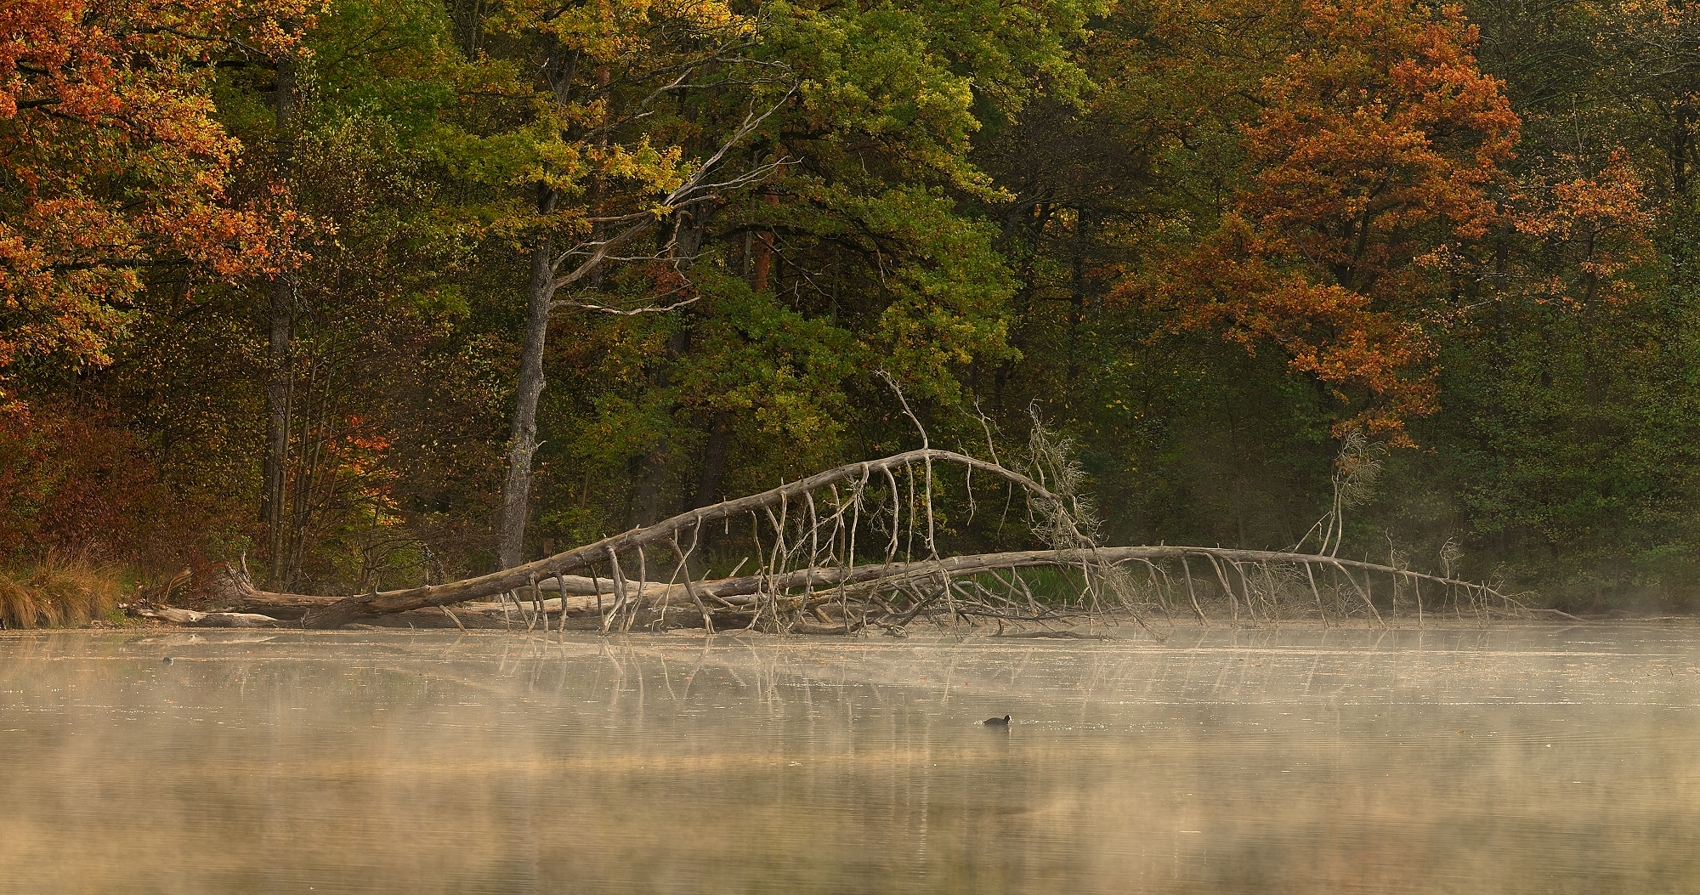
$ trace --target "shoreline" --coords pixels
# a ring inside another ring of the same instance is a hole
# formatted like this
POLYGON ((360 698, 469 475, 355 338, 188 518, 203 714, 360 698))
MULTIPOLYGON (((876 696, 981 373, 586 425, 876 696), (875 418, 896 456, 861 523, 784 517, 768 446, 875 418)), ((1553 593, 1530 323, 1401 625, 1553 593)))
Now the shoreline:
POLYGON ((1429 614, 1421 621, 1403 616, 1384 620, 1296 618, 1264 621, 1213 619, 1206 625, 1191 617, 1170 622, 1146 620, 1147 628, 1129 616, 1102 615, 1094 622, 1044 628, 1006 626, 1002 632, 989 625, 962 626, 918 625, 898 633, 860 630, 849 634, 811 632, 783 633, 737 628, 707 634, 701 626, 678 625, 656 630, 635 630, 603 634, 598 627, 571 626, 565 631, 490 624, 485 620, 458 629, 439 614, 442 624, 419 624, 398 614, 393 625, 357 624, 330 630, 312 629, 286 623, 262 627, 202 626, 138 618, 122 625, 102 620, 75 627, 0 628, 0 641, 50 634, 126 634, 227 632, 233 634, 409 634, 451 632, 461 635, 489 635, 560 638, 564 635, 627 639, 671 639, 681 637, 744 637, 811 642, 928 640, 932 639, 1067 642, 1165 642, 1175 635, 1194 635, 1217 631, 1254 632, 1302 631, 1383 632, 1491 630, 1536 627, 1558 630, 1586 626, 1700 627, 1700 615, 1540 617, 1508 617, 1476 618, 1429 614))

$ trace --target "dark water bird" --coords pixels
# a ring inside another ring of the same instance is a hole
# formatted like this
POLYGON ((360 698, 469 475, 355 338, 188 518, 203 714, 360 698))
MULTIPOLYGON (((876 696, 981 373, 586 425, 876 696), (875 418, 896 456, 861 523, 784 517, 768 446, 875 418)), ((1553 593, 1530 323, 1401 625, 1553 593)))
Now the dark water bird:
POLYGON ((995 717, 987 719, 982 723, 987 726, 991 726, 1006 727, 1010 724, 1011 716, 1007 714, 1001 718, 995 717))

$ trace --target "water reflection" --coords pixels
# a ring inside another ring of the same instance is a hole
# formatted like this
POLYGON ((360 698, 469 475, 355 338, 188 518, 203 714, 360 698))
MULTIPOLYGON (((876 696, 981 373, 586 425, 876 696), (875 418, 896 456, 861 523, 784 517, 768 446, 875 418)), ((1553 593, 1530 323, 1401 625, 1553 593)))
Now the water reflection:
POLYGON ((763 637, 556 639, 431 634, 34 634, 0 641, 0 892, 953 892, 1056 891, 1109 892, 1641 892, 1687 890, 1700 879, 1700 632, 1691 627, 1604 626, 1372 631, 1207 629, 1165 643, 912 640, 794 641, 763 637), (980 723, 1009 712, 1009 728, 980 723))

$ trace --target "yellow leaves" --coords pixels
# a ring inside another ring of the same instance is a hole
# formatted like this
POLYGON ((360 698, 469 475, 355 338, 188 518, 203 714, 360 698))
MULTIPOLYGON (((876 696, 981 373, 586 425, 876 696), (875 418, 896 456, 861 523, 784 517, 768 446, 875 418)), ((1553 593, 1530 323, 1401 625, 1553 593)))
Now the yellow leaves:
POLYGON ((657 5, 666 11, 669 18, 685 21, 703 29, 721 30, 739 34, 749 34, 755 31, 755 19, 737 14, 722 0, 673 0, 657 5))
POLYGON ((510 182, 519 186, 540 183, 571 196, 578 196, 595 167, 587 157, 587 147, 580 143, 561 139, 558 131, 551 127, 541 127, 532 136, 535 142, 528 146, 533 156, 513 174, 510 182))
POLYGON ((683 183, 686 175, 679 166, 684 154, 679 146, 655 147, 646 134, 633 146, 614 145, 605 149, 596 149, 587 154, 594 169, 605 177, 633 182, 646 192, 664 193, 671 191, 683 183))
POLYGON ((520 2, 496 11, 489 24, 516 36, 528 33, 546 34, 557 40, 562 48, 582 54, 594 64, 627 62, 632 56, 663 51, 654 41, 655 37, 681 29, 729 38, 754 32, 754 20, 738 14, 723 0, 595 0, 562 8, 552 3, 520 2))
POLYGON ((487 26, 506 39, 490 48, 505 60, 486 58, 480 62, 511 66, 500 91, 521 110, 519 122, 496 123, 488 135, 467 140, 459 154, 468 166, 481 166, 480 179, 544 202, 513 200, 491 227, 495 235, 517 239, 545 232, 583 238, 606 226, 616 235, 646 218, 653 222, 676 211, 665 200, 696 172, 684 148, 693 145, 695 123, 678 113, 680 97, 701 93, 700 81, 721 78, 720 61, 735 58, 728 48, 753 31, 753 22, 721 0, 594 0, 566 5, 540 0, 518 0, 493 8, 487 26))
POLYGON ((1700 22, 1700 11, 1693 8, 1690 4, 1668 0, 1624 0, 1613 5, 1610 10, 1599 10, 1600 18, 1610 16, 1628 24, 1637 31, 1651 36, 1661 32, 1671 32, 1691 27, 1700 22))

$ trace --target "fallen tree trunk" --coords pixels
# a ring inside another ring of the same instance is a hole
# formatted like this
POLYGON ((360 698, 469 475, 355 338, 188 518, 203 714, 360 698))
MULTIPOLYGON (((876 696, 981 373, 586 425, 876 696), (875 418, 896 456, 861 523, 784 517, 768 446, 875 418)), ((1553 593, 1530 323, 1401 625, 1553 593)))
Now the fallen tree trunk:
MULTIPOLYGON (((802 608, 839 598, 840 590, 875 583, 891 589, 912 582, 940 582, 996 571, 1045 567, 1080 568, 1083 562, 1099 567, 1199 557, 1225 563, 1302 565, 1385 575, 1500 599, 1514 606, 1515 601, 1478 583, 1427 574, 1386 565, 1316 554, 1175 545, 1102 547, 1087 551, 1034 550, 965 555, 906 562, 800 570, 780 575, 754 575, 692 582, 699 595, 717 601, 713 611, 747 615, 769 595, 794 593, 792 608, 802 608)), ((594 595, 599 586, 611 610, 613 579, 567 578, 565 596, 546 599, 537 607, 546 614, 580 615, 599 609, 594 595)), ((324 610, 349 598, 276 594, 249 590, 250 598, 237 607, 247 622, 274 621, 251 613, 324 610)), ((687 611, 692 598, 686 585, 647 585, 641 594, 630 593, 621 611, 687 611)), ((193 613, 186 610, 160 610, 151 617, 198 626, 239 626, 230 613, 193 613)), ((503 603, 491 603, 473 610, 484 613, 502 612, 503 603)), ((559 585, 553 580, 538 590, 559 592, 559 585)), ((797 626, 801 630, 821 628, 805 621, 797 626)), ((533 604, 521 603, 513 611, 522 613, 533 604)))
POLYGON ((1019 472, 955 452, 924 449, 837 468, 757 494, 718 503, 507 570, 453 582, 336 598, 258 591, 243 570, 228 569, 216 588, 224 605, 248 612, 297 616, 303 628, 330 629, 399 613, 491 599, 520 612, 528 630, 597 612, 600 631, 631 630, 634 624, 758 625, 779 631, 841 634, 871 625, 903 626, 919 616, 943 613, 954 619, 1032 620, 1117 607, 1131 611, 1155 598, 1166 613, 1175 585, 1164 564, 1177 562, 1191 608, 1208 625, 1188 558, 1207 561, 1236 615, 1241 601, 1252 614, 1275 612, 1285 593, 1311 596, 1326 622, 1328 613, 1316 572, 1325 572, 1338 614, 1347 598, 1380 620, 1370 586, 1375 575, 1393 581, 1393 607, 1402 588, 1411 588, 1421 618, 1423 584, 1450 596, 1456 609, 1463 593, 1476 608, 1497 600, 1506 611, 1521 604, 1485 585, 1332 555, 1188 546, 1098 546, 1079 528, 1077 500, 1019 472), (934 463, 963 469, 971 496, 975 471, 988 475, 1026 498, 1030 529, 1052 545, 1042 549, 941 557, 934 546, 934 463), (693 580, 690 558, 698 549, 705 524, 749 519, 756 570, 748 576, 693 580), (1039 601, 1018 570, 1037 567, 1061 568, 1078 580, 1076 602, 1039 601), (1135 584, 1132 567, 1144 567, 1148 583, 1135 584))
MULTIPOLYGON (((312 610, 331 606, 346 598, 259 591, 244 583, 244 577, 233 569, 221 573, 222 584, 214 590, 214 601, 231 612, 256 613, 283 619, 299 619, 312 610)), ((567 611, 581 611, 595 606, 596 578, 565 575, 565 595, 568 599, 567 611)), ((559 579, 551 578, 538 583, 539 591, 558 595, 562 590, 559 579)), ((666 585, 657 584, 646 587, 644 595, 651 598, 663 596, 669 589, 666 585)), ((612 594, 612 579, 600 579, 601 594, 612 594)), ((548 600, 550 612, 561 612, 560 597, 548 600)))
MULTIPOLYGON (((772 577, 752 576, 697 582, 696 587, 704 593, 723 599, 755 594, 764 586, 782 589, 811 588, 885 580, 923 579, 937 575, 953 578, 993 570, 1040 567, 1079 567, 1084 562, 1096 565, 1111 565, 1197 556, 1233 562, 1257 563, 1278 562, 1360 570, 1428 581, 1445 586, 1481 588, 1480 584, 1424 574, 1380 564, 1338 558, 1326 555, 1239 549, 1168 545, 1152 546, 1098 547, 1088 551, 1037 550, 965 555, 885 565, 870 564, 849 568, 805 570, 772 577)), ((682 587, 671 592, 682 593, 682 587)))
MULTIPOLYGON (((866 485, 877 474, 889 475, 893 470, 940 461, 985 471, 1021 486, 1035 497, 1057 499, 1030 478, 995 464, 950 451, 923 448, 868 462, 846 465, 754 495, 727 501, 679 515, 647 528, 639 528, 533 562, 473 579, 348 597, 329 605, 310 608, 302 619, 306 628, 337 628, 363 617, 458 603, 531 588, 546 579, 608 561, 617 568, 618 555, 672 541, 685 532, 698 530, 705 524, 772 508, 824 488, 857 480, 866 485)), ((620 599, 630 598, 619 571, 610 577, 620 599)), ((251 599, 276 599, 243 581, 236 584, 251 593, 251 599)))

